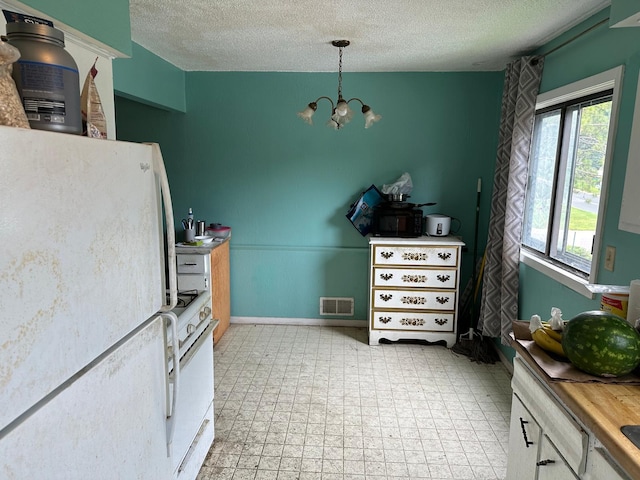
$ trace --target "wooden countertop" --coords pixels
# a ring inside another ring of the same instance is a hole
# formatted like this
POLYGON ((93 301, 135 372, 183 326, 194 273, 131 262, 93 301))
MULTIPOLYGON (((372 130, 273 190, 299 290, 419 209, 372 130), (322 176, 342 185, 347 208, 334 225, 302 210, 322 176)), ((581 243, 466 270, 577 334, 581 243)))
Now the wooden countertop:
POLYGON ((590 430, 628 474, 635 479, 640 479, 640 450, 620 431, 620 427, 627 425, 640 425, 640 386, 635 386, 608 384, 584 383, 554 382, 549 386, 571 410, 580 421, 590 430))
POLYGON ((204 244, 200 246, 193 246, 185 245, 181 243, 176 243, 176 252, 184 254, 201 254, 205 255, 209 253, 217 247, 230 240, 231 235, 221 240, 215 240, 211 242, 204 244))
POLYGON ((640 386, 635 386, 620 384, 549 381, 549 377, 540 368, 522 346, 514 342, 515 349, 527 363, 572 412, 578 420, 584 424, 607 449, 609 453, 632 478, 640 480, 640 450, 621 432, 620 427, 627 425, 640 425, 640 386))

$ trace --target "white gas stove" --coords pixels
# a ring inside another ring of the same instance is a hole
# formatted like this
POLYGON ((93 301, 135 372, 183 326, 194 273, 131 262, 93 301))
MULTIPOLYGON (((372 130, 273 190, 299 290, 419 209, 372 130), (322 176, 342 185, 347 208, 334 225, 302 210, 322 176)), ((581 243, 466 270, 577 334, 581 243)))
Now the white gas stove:
MULTIPOLYGON (((175 479, 194 480, 214 439, 213 399, 214 395, 213 332, 219 320, 213 320, 211 314, 211 294, 209 290, 188 290, 178 292, 178 303, 172 311, 178 318, 177 329, 180 364, 177 393, 175 434, 173 439, 172 454, 175 479)), ((175 381, 173 362, 169 361, 170 377, 175 381)))

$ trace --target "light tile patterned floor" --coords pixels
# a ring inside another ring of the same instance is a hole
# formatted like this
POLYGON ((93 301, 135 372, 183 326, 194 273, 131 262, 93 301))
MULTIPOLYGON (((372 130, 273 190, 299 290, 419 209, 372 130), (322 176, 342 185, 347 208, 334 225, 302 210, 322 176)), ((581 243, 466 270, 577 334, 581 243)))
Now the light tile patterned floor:
POLYGON ((501 479, 505 478, 511 393, 509 373, 502 364, 478 364, 443 347, 405 344, 368 346, 366 329, 337 327, 231 325, 215 349, 215 383, 216 439, 197 480, 242 479, 266 480, 431 479, 501 479))

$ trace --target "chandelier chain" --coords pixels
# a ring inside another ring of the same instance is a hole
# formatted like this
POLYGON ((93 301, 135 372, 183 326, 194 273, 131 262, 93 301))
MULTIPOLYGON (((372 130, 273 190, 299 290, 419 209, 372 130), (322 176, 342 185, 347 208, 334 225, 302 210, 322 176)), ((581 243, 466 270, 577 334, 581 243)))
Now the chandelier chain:
POLYGON ((342 64, 343 50, 343 46, 339 47, 339 63, 338 84, 338 99, 342 99, 342 64))

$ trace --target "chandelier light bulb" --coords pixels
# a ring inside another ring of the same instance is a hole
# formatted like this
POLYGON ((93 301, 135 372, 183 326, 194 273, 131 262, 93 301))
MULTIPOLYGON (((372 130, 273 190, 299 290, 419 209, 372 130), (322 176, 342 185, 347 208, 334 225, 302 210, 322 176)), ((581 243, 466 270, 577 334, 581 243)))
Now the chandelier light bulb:
POLYGON ((315 102, 311 102, 303 111, 297 113, 298 116, 309 125, 313 125, 313 122, 312 117, 315 112, 317 108, 317 104, 315 102))
POLYGON ((337 105, 336 108, 336 112, 339 116, 343 117, 347 115, 349 108, 347 102, 343 100, 340 100, 337 105))
POLYGON ((365 120, 365 129, 368 129, 374 123, 378 122, 382 117, 381 115, 377 114, 374 113, 372 109, 368 106, 367 105, 363 105, 362 110, 365 120))

